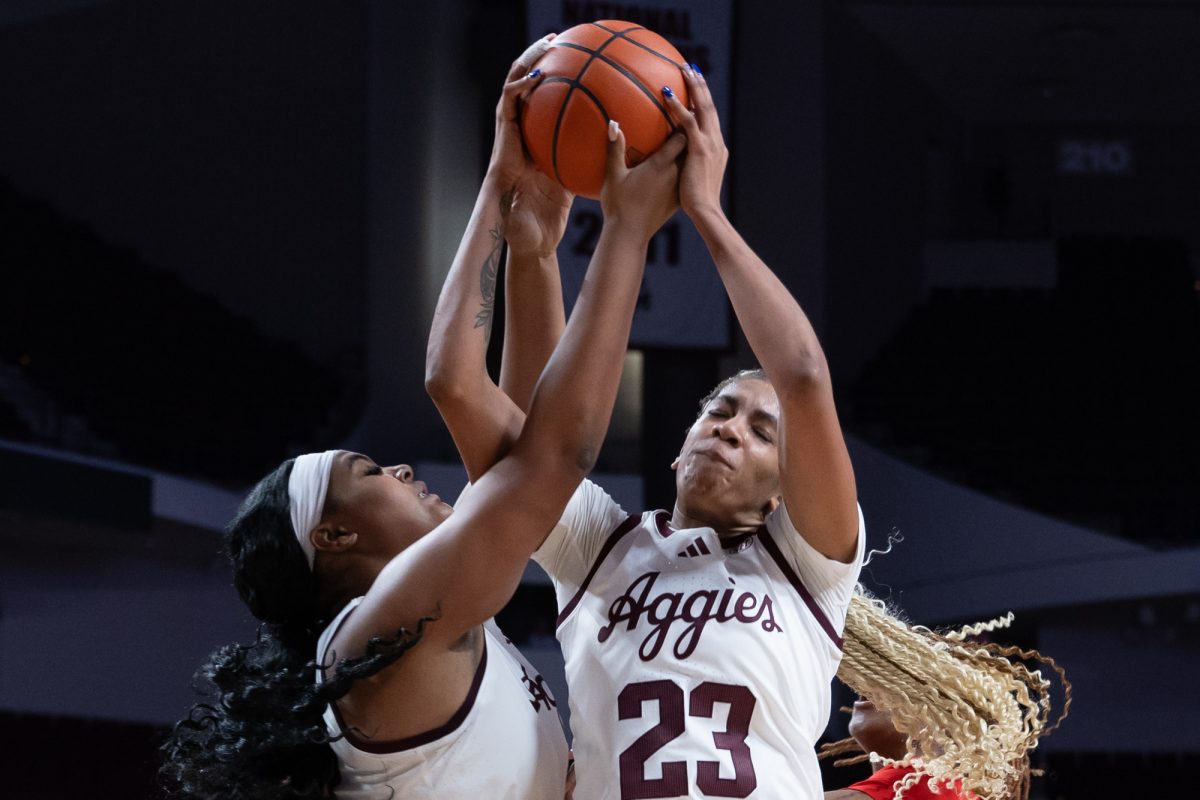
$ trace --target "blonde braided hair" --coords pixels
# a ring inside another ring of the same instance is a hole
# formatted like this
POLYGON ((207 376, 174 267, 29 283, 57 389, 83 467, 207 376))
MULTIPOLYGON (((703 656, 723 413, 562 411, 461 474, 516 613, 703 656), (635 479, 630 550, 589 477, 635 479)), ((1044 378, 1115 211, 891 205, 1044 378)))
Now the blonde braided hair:
MULTIPOLYGON (((1010 625, 1012 614, 945 633, 907 624, 859 585, 851 601, 844 634, 844 649, 837 677, 890 716, 897 730, 907 735, 907 755, 899 761, 874 754, 863 754, 835 761, 836 767, 871 759, 889 766, 911 766, 914 770, 895 785, 895 799, 900 800, 908 789, 928 776, 931 787, 959 786, 975 793, 981 800, 1006 800, 1029 797, 1029 752, 1067 716, 1071 700, 1070 685, 1061 666, 1036 651, 969 641, 969 637, 1010 625), (1064 707, 1053 724, 1049 724, 1051 682, 1025 662, 1056 671, 1065 693, 1064 707)), ((853 738, 822 746, 821 758, 862 752, 853 738)))

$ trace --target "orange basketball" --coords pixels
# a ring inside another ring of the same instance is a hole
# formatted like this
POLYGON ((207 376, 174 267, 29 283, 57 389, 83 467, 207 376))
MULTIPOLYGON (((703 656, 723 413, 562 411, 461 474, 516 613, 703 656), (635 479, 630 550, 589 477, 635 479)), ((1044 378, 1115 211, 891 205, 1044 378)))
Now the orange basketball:
POLYGON ((675 129, 661 90, 668 85, 686 107, 689 99, 679 70, 685 64, 679 51, 662 37, 637 24, 609 19, 575 26, 558 35, 536 65, 545 75, 522 107, 521 128, 526 146, 537 168, 577 195, 598 199, 603 182, 609 119, 617 120, 626 138, 626 163, 632 167, 659 148, 675 129))

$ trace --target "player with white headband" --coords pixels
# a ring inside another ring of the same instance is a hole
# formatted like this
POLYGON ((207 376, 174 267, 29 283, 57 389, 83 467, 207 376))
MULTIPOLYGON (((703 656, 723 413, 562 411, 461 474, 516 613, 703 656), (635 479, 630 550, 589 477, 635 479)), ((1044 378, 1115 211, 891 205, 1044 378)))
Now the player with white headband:
MULTIPOLYGON (((265 626, 257 644, 221 648, 203 669, 214 696, 178 726, 167 746, 166 777, 184 796, 238 798, 302 797, 557 800, 563 797, 568 750, 552 699, 537 675, 489 620, 515 592, 527 562, 595 460, 610 418, 650 238, 677 206, 679 136, 633 170, 625 167, 623 135, 610 127, 609 162, 602 200, 605 222, 581 298, 533 393, 528 419, 516 437, 497 436, 484 443, 496 464, 484 474, 472 470, 473 485, 452 510, 404 465, 383 467, 357 452, 327 451, 286 462, 257 486, 230 527, 228 546, 240 595, 265 626)), ((518 244, 536 237, 528 209, 541 182, 526 162, 516 125, 516 103, 537 81, 517 62, 497 108, 497 133, 491 163, 439 304, 436 327, 483 350, 490 327, 478 325, 480 274, 492 275, 505 233, 518 244)))
MULTIPOLYGON (((698 71, 683 70, 694 108, 685 108, 670 94, 662 99, 686 134, 688 155, 681 171, 680 202, 709 249, 743 331, 763 369, 743 372, 723 382, 704 400, 675 460, 677 497, 673 510, 630 515, 594 484, 585 481, 535 557, 554 581, 560 612, 556 631, 565 655, 578 779, 576 800, 722 797, 817 800, 823 792, 813 746, 828 722, 832 680, 841 657, 842 632, 866 541, 852 467, 837 418, 828 366, 816 334, 795 298, 734 229, 721 207, 721 187, 728 155, 709 88, 698 71)), ((487 440, 489 428, 519 429, 519 420, 496 403, 447 404, 437 401, 465 461, 483 470, 495 454, 470 443, 487 440)), ((544 354, 554 342, 525 340, 515 348, 544 354)), ((531 315, 512 307, 508 315, 523 320, 531 315)), ((531 300, 525 292, 511 296, 513 304, 531 300)))

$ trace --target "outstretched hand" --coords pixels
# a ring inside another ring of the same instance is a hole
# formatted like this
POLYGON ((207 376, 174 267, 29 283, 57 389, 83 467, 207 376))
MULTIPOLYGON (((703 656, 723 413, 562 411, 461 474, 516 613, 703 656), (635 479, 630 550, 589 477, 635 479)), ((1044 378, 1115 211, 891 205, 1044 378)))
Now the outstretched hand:
POLYGON ((719 117, 708 85, 700 73, 689 67, 681 69, 692 103, 692 110, 685 107, 673 93, 664 93, 667 105, 674 119, 686 134, 688 155, 680 177, 679 199, 682 210, 694 219, 701 212, 720 208, 721 188, 728 158, 728 151, 721 130, 719 117))
POLYGON ((609 138, 605 179, 601 194, 601 205, 606 220, 618 220, 627 229, 644 235, 646 242, 679 207, 679 169, 678 158, 687 144, 683 134, 673 134, 657 151, 633 168, 626 167, 626 140, 617 120, 611 120, 609 124, 609 138))
MULTIPOLYGON (((538 69, 529 70, 528 54, 535 49, 531 47, 522 57, 514 61, 507 76, 496 111, 496 125, 494 142, 488 171, 496 176, 506 188, 514 186, 527 169, 533 169, 524 150, 519 125, 518 107, 520 102, 525 99, 543 77, 538 69)), ((552 41, 556 34, 549 34, 536 44, 552 41)))
POLYGON ((507 243, 514 254, 545 258, 553 255, 565 232, 574 196, 555 181, 530 165, 517 181, 513 189, 505 233, 507 243))
POLYGON ((524 148, 519 127, 519 103, 526 99, 542 78, 540 71, 530 68, 556 35, 552 33, 537 42, 512 64, 496 111, 496 132, 489 171, 496 177, 505 194, 502 200, 507 218, 504 237, 515 254, 543 257, 552 256, 564 233, 574 196, 555 181, 541 173, 531 162, 524 148))

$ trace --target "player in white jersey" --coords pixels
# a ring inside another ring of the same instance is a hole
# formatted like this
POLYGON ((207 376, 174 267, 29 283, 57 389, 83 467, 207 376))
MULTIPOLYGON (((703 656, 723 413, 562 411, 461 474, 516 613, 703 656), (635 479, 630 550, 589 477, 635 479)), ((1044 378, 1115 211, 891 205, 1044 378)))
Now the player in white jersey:
POLYGON ((830 705, 830 685, 840 658, 841 632, 858 571, 857 561, 845 564, 818 554, 794 529, 780 505, 758 530, 735 536, 721 536, 710 526, 675 529, 666 511, 628 516, 598 487, 588 481, 575 495, 563 519, 534 557, 554 579, 560 612, 557 632, 566 660, 577 764, 577 798, 770 797, 820 798, 821 784, 813 744, 825 728, 830 705))
MULTIPOLYGON (((559 798, 563 794, 567 749, 553 698, 540 675, 491 620, 483 624, 484 651, 464 702, 447 723, 418 735, 390 741, 363 738, 353 727, 347 727, 335 703, 326 707, 323 717, 327 728, 335 738, 329 743, 338 759, 341 779, 335 794, 343 800, 385 800, 400 795, 408 800, 487 797, 502 800, 524 800, 528 798, 559 798)), ((328 661, 328 645, 344 620, 362 601, 356 598, 332 621, 318 642, 318 662, 328 661)))
MULTIPOLYGON (((698 71, 685 69, 693 110, 664 91, 665 102, 687 135, 688 155, 681 174, 680 203, 706 242, 744 332, 763 370, 734 376, 706 398, 675 463, 678 499, 673 510, 626 519, 624 512, 592 485, 585 484, 536 556, 555 582, 561 612, 558 632, 567 661, 578 772, 577 800, 693 797, 820 798, 820 780, 812 750, 829 714, 829 682, 837 669, 841 629, 865 545, 853 473, 837 417, 827 365, 815 332, 794 298, 733 228, 719 204, 727 153, 710 92, 698 71)), ((463 450, 463 442, 487 439, 489 426, 512 430, 514 416, 477 405, 443 412, 465 459, 483 457, 463 450)))
MULTIPOLYGON (((243 798, 305 797, 560 800, 568 773, 566 744, 551 698, 537 675, 488 620, 511 598, 528 560, 593 464, 611 414, 650 238, 677 207, 679 135, 633 170, 625 167, 624 138, 613 126, 601 206, 606 218, 580 299, 533 392, 528 419, 512 439, 492 441, 499 458, 451 510, 403 465, 383 469, 363 455, 336 450, 289 459, 256 487, 231 526, 227 542, 240 594, 265 627, 255 645, 222 647, 205 668, 214 696, 177 727, 167 748, 167 776, 183 796, 243 798)), ((515 64, 497 109, 497 135, 491 163, 439 305, 435 339, 466 340, 482 351, 489 329, 478 324, 480 273, 489 274, 510 218, 518 240, 528 218, 513 203, 531 179, 516 123, 517 98, 537 82, 515 64)))

